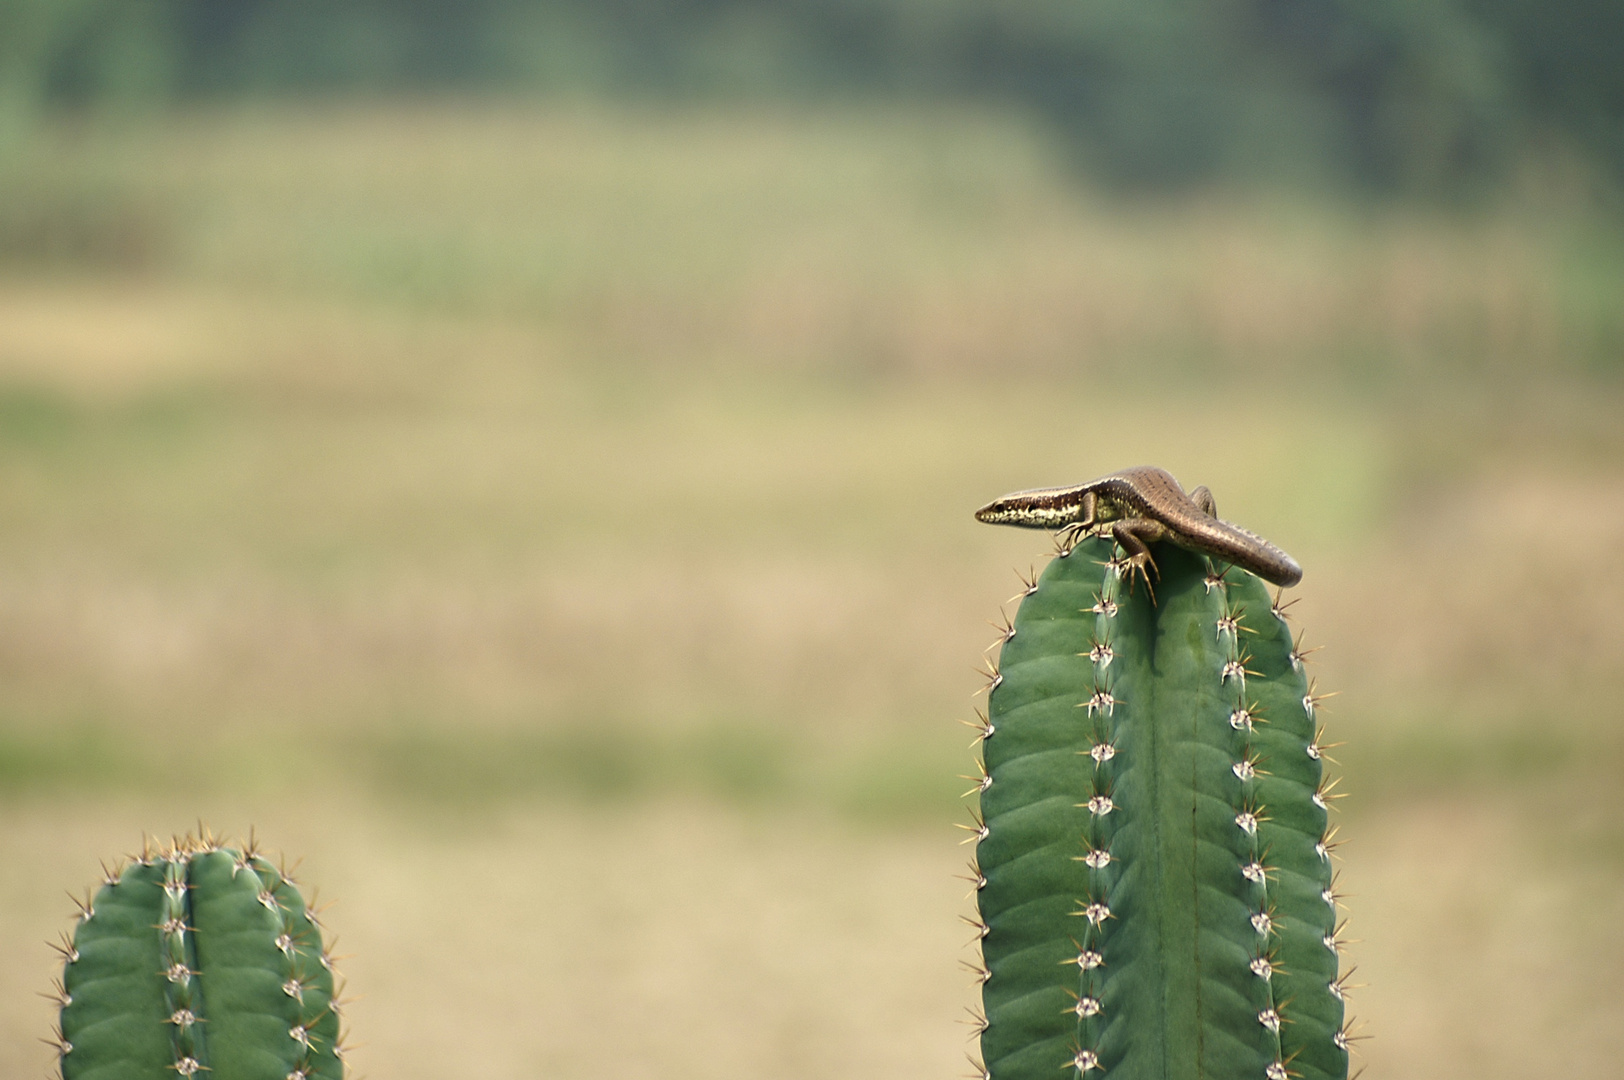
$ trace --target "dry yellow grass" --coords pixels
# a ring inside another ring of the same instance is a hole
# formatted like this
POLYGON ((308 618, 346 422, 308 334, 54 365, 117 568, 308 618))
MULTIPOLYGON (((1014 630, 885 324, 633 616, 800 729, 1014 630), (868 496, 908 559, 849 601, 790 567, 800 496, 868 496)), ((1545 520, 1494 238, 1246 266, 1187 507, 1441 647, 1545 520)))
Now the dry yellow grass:
MULTIPOLYGON (((870 1076, 930 1077, 960 1071, 965 1029, 955 1022, 972 998, 958 961, 965 936, 958 918, 963 889, 952 877, 958 852, 947 828, 877 835, 804 818, 750 820, 697 805, 667 805, 654 812, 558 806, 448 822, 427 817, 402 822, 340 799, 292 808, 263 802, 251 814, 306 853, 302 874, 340 901, 328 914, 356 1003, 347 1010, 359 1044, 353 1058, 356 1074, 410 1078, 655 1076, 817 1076, 840 1070, 870 1076)), ((30 942, 0 977, 0 1067, 9 1076, 38 1075, 52 1055, 35 1038, 51 1007, 32 992, 49 979, 51 955, 38 935, 58 930, 62 897, 26 888, 6 870, 7 934, 30 942)), ((125 805, 21 814, 8 827, 3 856, 67 881, 99 877, 94 851, 114 852, 131 846, 112 822, 121 814, 162 812, 125 805)))
MULTIPOLYGON (((357 1075, 415 1080, 496 1075, 539 1078, 828 1076, 937 1079, 963 1073, 967 1029, 956 1022, 974 997, 958 960, 970 957, 957 840, 945 826, 873 831, 802 813, 751 817, 689 801, 631 808, 559 804, 445 818, 318 796, 299 801, 213 802, 204 809, 261 823, 261 832, 306 854, 301 874, 337 902, 326 917, 347 959, 357 1075)), ((1574 1078, 1610 1078, 1624 1045, 1616 1005, 1624 984, 1615 961, 1624 947, 1624 862, 1587 862, 1553 851, 1512 801, 1439 797, 1356 819, 1344 873, 1358 973, 1352 1011, 1367 1021, 1361 1051, 1371 1074, 1402 1080, 1474 1080, 1525 1075, 1533 1067, 1574 1078)), ((51 1005, 33 993, 50 979, 55 958, 42 942, 68 925, 71 906, 55 885, 97 878, 97 856, 131 848, 130 821, 185 824, 180 803, 106 801, 12 810, 0 847, 8 961, 0 971, 0 1067, 9 1076, 41 1075, 52 1052, 34 1039, 48 1024, 51 1005)))

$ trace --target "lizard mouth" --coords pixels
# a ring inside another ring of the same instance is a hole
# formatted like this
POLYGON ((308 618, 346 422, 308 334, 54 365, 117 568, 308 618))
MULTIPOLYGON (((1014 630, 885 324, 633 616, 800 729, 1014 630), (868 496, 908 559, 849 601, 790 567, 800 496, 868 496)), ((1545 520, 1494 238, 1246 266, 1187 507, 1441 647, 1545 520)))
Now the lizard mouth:
POLYGON ((977 521, 992 524, 1000 523, 1006 512, 1001 500, 988 504, 976 510, 974 515, 977 521))

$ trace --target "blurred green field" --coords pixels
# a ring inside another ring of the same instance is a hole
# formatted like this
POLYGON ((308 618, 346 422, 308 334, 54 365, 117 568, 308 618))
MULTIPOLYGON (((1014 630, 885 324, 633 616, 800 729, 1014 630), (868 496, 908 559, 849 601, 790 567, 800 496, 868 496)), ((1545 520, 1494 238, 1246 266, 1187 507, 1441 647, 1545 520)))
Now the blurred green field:
POLYGON ((1371 1076, 1612 1076, 1624 1044, 1624 707, 1624 229, 1534 176, 1525 196, 1469 211, 1334 204, 1282 191, 1135 203, 1079 191, 1033 131, 990 111, 546 110, 471 104, 201 112, 139 127, 61 126, 10 176, 0 226, 0 724, 0 1074, 44 1071, 52 938, 101 859, 202 819, 307 855, 306 877, 343 901, 331 916, 349 961, 358 1071, 375 1077, 812 1076, 937 1077, 961 1071, 968 987, 957 809, 986 624, 1047 546, 1042 535, 976 526, 969 510, 1001 492, 1152 462, 1215 491, 1222 513, 1278 541, 1308 568, 1299 604, 1345 769, 1346 870, 1371 1076))

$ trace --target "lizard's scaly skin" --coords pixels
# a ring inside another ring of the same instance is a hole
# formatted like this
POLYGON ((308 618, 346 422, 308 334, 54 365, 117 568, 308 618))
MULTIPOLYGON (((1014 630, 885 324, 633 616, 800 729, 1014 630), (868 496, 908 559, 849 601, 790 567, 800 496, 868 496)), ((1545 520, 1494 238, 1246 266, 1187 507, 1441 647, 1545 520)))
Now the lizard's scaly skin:
MULTIPOLYGON (((1080 485, 1021 491, 1001 497, 975 512, 980 522, 1055 530, 1069 528, 1088 530, 1107 525, 1116 540, 1143 562, 1151 562, 1143 544, 1164 539, 1185 549, 1227 561, 1279 586, 1293 586, 1301 580, 1302 568, 1292 557, 1266 540, 1207 511, 1166 471, 1149 465, 1122 470, 1080 485)), ((1211 498, 1202 488, 1196 491, 1211 507, 1211 498)))

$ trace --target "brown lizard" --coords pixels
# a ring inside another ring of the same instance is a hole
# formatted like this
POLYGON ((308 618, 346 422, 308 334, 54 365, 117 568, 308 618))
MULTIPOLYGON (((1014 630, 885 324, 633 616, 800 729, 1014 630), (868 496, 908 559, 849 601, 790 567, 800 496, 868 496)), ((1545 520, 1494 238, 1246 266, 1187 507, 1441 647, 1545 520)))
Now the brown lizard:
POLYGON ((1031 528, 1064 529, 1073 537, 1108 526, 1112 538, 1128 553, 1127 564, 1148 580, 1147 567, 1160 575, 1146 545, 1164 540, 1191 551, 1225 560, 1279 586, 1293 586, 1303 577, 1300 565, 1285 552, 1254 533, 1217 518, 1214 498, 1204 485, 1187 494, 1172 475, 1159 468, 1144 466, 1122 470, 1080 485, 1021 491, 1001 497, 976 511, 977 521, 1031 528))

